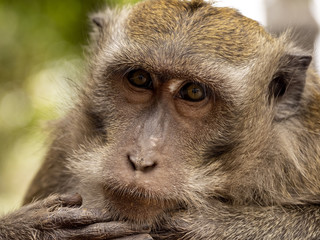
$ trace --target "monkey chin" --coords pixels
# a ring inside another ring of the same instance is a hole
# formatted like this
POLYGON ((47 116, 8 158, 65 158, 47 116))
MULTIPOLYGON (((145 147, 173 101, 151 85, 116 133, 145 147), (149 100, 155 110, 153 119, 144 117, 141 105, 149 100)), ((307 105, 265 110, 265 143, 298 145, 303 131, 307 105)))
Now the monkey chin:
POLYGON ((117 220, 127 221, 138 224, 143 224, 152 225, 160 222, 163 217, 168 213, 179 207, 178 201, 171 199, 167 199, 155 193, 134 187, 127 187, 125 188, 114 188, 105 187, 105 195, 111 212, 115 214, 114 218, 117 220))

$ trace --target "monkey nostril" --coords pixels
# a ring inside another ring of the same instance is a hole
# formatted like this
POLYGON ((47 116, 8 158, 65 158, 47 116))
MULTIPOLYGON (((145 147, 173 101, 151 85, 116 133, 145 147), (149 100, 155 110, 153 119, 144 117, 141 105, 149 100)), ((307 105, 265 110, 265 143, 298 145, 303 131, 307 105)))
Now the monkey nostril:
POLYGON ((152 170, 157 166, 157 162, 152 160, 146 160, 143 158, 136 158, 128 154, 127 157, 128 160, 130 165, 134 171, 137 171, 148 172, 152 170))
POLYGON ((127 155, 127 158, 130 165, 135 172, 137 170, 135 165, 133 161, 131 160, 130 155, 127 155))
POLYGON ((143 170, 145 172, 147 172, 152 170, 158 165, 156 164, 158 163, 154 162, 149 166, 145 166, 143 170))

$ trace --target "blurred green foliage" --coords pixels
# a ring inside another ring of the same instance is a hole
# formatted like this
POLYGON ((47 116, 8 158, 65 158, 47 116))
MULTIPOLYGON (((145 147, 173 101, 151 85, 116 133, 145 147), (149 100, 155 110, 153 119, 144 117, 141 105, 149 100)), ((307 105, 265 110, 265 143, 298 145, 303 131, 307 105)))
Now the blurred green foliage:
POLYGON ((69 87, 67 79, 71 78, 76 83, 80 78, 83 63, 83 48, 87 43, 89 28, 88 15, 106 5, 116 5, 137 2, 137 0, 112 0, 92 0, 88 1, 80 0, 25 0, 0 0, 0 213, 19 207, 22 197, 32 177, 36 172, 45 153, 45 140, 47 136, 41 127, 47 120, 59 117, 59 109, 69 105, 63 99, 69 87))

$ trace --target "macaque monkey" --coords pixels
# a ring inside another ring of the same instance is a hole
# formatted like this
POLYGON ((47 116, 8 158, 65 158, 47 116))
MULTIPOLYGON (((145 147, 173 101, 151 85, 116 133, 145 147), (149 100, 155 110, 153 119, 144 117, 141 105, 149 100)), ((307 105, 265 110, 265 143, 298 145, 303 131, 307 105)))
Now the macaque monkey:
POLYGON ((147 0, 132 7, 119 10, 108 9, 92 16, 93 30, 86 82, 79 92, 78 100, 68 114, 56 124, 52 143, 45 160, 28 191, 22 208, 3 217, 0 222, 0 239, 6 239, 187 239, 320 239, 320 78, 310 66, 312 58, 310 53, 301 50, 288 40, 286 34, 276 37, 268 33, 262 26, 231 8, 218 8, 200 0, 147 0))

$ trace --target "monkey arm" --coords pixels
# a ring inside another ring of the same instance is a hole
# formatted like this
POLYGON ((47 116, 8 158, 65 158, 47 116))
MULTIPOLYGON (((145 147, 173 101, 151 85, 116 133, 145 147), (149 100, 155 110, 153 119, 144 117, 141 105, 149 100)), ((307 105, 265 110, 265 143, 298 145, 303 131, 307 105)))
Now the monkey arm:
POLYGON ((101 211, 94 209, 88 209, 80 208, 82 201, 81 195, 63 195, 61 196, 53 195, 45 199, 29 204, 10 214, 0 219, 0 239, 13 240, 32 240, 37 239, 41 240, 58 239, 65 240, 70 239, 113 239, 126 236, 128 240, 141 239, 153 239, 147 234, 141 234, 149 231, 141 228, 135 228, 128 224, 121 222, 116 222, 110 221, 101 211))
MULTIPOLYGON (((179 213, 172 218, 173 222, 169 223, 177 234, 177 236, 183 232, 185 236, 181 239, 220 239, 280 239, 287 239, 294 240, 303 239, 307 240, 312 239, 320 239, 320 210, 319 206, 312 205, 308 206, 291 206, 285 207, 279 206, 263 207, 232 206, 221 203, 217 203, 205 211, 196 211, 190 215, 189 211, 186 213, 179 213)), ((155 239, 164 239, 158 236, 154 236, 155 239)))

